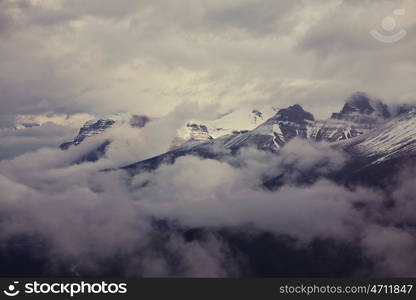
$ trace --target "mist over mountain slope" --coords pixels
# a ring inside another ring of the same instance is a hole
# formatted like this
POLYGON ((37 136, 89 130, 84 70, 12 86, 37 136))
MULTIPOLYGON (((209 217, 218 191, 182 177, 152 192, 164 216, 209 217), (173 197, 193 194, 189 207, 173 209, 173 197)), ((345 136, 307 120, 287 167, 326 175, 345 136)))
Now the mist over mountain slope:
POLYGON ((296 104, 278 110, 267 119, 260 120, 261 111, 254 112, 257 124, 251 129, 237 130, 218 137, 211 136, 209 125, 184 121, 183 116, 151 120, 146 117, 95 120, 84 125, 75 139, 62 149, 46 148, 8 160, 0 161, 0 188, 9 192, 1 196, 0 221, 4 230, 0 233, 2 274, 41 276, 121 276, 125 277, 162 276, 218 277, 273 276, 359 277, 364 276, 414 276, 415 262, 412 252, 416 247, 416 238, 413 230, 414 184, 415 164, 411 161, 416 155, 416 114, 411 105, 393 109, 370 99, 364 94, 354 94, 340 111, 327 120, 316 120, 313 115, 296 104), (184 122, 190 138, 172 149, 172 144, 184 122), (157 145, 161 154, 148 158, 157 145), (169 134, 160 134, 161 128, 169 128, 169 134), (16 268, 23 261, 26 268, 16 268), (105 147, 96 154, 105 141, 105 147))
MULTIPOLYGON (((204 121, 194 119, 186 121, 177 131, 170 144, 165 150, 176 150, 181 151, 201 145, 207 142, 216 145, 224 144, 224 148, 234 150, 246 146, 253 145, 258 148, 276 151, 292 138, 297 137, 306 138, 318 142, 336 142, 353 138, 368 132, 386 121, 412 109, 413 105, 404 105, 389 107, 378 100, 370 99, 365 93, 357 92, 348 99, 339 113, 333 113, 330 119, 324 120, 316 120, 312 114, 306 111, 299 105, 294 105, 284 109, 268 108, 247 110, 243 109, 229 112, 214 120, 204 121)), ((107 119, 95 120, 90 121, 85 124, 73 141, 62 144, 60 148, 65 149, 72 145, 78 145, 86 138, 99 135, 107 129, 121 124, 130 123, 129 119, 118 118, 117 122, 108 117, 107 119)), ((118 139, 114 135, 111 139, 103 140, 98 149, 80 160, 81 162, 95 160, 104 155, 106 147, 110 144, 112 139, 118 139)), ((147 118, 142 126, 132 126, 139 129, 146 125, 148 117, 136 116, 142 118, 147 118)))
POLYGON ((294 138, 300 138, 315 142, 327 143, 349 154, 356 163, 362 164, 365 159, 368 165, 378 159, 379 162, 389 157, 395 157, 401 153, 408 156, 413 156, 414 134, 416 120, 414 112, 416 108, 411 105, 402 105, 401 109, 391 108, 379 101, 373 100, 363 93, 356 93, 349 98, 340 112, 333 114, 329 120, 316 120, 312 114, 304 110, 301 106, 296 104, 285 109, 281 109, 273 116, 252 130, 248 130, 241 132, 235 132, 215 139, 211 138, 198 140, 192 139, 171 151, 142 162, 138 162, 125 167, 125 169, 133 169, 142 167, 149 168, 155 168, 161 163, 171 163, 177 157, 189 154, 194 154, 212 158, 235 153, 240 149, 246 147, 252 147, 273 152, 278 152, 287 143, 294 138))

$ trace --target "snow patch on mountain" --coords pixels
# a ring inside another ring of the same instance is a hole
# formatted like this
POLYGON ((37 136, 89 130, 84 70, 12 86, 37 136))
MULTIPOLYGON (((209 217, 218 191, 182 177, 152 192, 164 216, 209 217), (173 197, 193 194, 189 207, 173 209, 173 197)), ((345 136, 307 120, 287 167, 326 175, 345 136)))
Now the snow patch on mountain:
POLYGON ((103 118, 93 119, 86 122, 84 124, 80 129, 77 136, 73 140, 64 143, 60 145, 60 148, 64 150, 68 148, 73 145, 76 146, 83 142, 86 139, 92 136, 98 135, 110 128, 124 124, 129 124, 129 126, 136 128, 142 128, 150 121, 149 117, 143 115, 131 114, 116 114, 103 118))
POLYGON ((375 164, 391 159, 408 155, 416 155, 416 108, 412 108, 409 112, 402 114, 377 128, 353 140, 342 142, 342 147, 357 155, 369 158, 375 164))

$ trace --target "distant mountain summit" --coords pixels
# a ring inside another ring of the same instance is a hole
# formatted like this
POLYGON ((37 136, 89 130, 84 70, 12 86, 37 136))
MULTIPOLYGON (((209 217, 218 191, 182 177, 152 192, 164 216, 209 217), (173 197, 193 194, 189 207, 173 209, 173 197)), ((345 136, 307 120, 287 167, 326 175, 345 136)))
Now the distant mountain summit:
MULTIPOLYGON (((212 145, 216 151, 223 149, 222 155, 234 154, 244 147, 251 147, 272 152, 277 152, 293 138, 307 139, 316 142, 330 143, 348 153, 355 159, 351 165, 352 171, 368 169, 407 156, 416 156, 416 106, 410 104, 391 106, 385 105, 381 101, 370 99, 365 93, 356 93, 347 99, 341 110, 326 120, 316 120, 312 113, 308 112, 299 103, 278 110, 272 109, 268 111, 259 109, 232 111, 221 116, 216 120, 204 122, 193 120, 186 122, 184 127, 178 130, 178 135, 172 142, 171 148, 165 153, 146 160, 134 163, 124 168, 133 171, 142 168, 156 168, 159 164, 173 162, 176 157, 190 154, 194 154, 205 157, 215 158, 220 154, 210 151, 212 145)), ((74 139, 59 146, 64 150, 72 146, 76 146, 93 136, 98 135, 121 122, 126 124, 127 120, 114 120, 117 118, 104 118, 86 122, 74 139)), ((107 147, 112 141, 104 140, 97 148, 80 159, 77 163, 85 161, 94 161, 105 155, 107 147)), ((144 127, 150 119, 144 116, 137 116, 128 120, 131 127, 144 127)), ((344 171, 345 175, 351 171, 344 171)))
POLYGON ((272 152, 276 152, 292 139, 296 137, 310 140, 316 142, 324 142, 332 144, 336 148, 346 152, 351 156, 351 162, 336 177, 342 180, 359 180, 367 183, 378 184, 383 176, 389 176, 393 174, 392 164, 412 157, 416 159, 416 107, 412 105, 400 105, 394 109, 378 101, 371 100, 364 94, 357 93, 348 99, 339 113, 334 113, 330 119, 324 120, 315 120, 314 116, 297 104, 279 110, 271 117, 253 129, 240 132, 235 132, 212 139, 195 143, 186 144, 164 154, 123 167, 133 173, 143 169, 153 169, 164 163, 173 163, 177 157, 191 154, 209 158, 220 158, 225 155, 231 155, 244 147, 251 147, 272 152))
POLYGON ((144 115, 138 115, 133 115, 123 116, 117 115, 111 116, 107 118, 97 119, 87 121, 80 129, 77 136, 72 140, 64 143, 59 146, 61 150, 66 150, 72 146, 76 146, 80 144, 85 140, 90 137, 98 135, 102 133, 108 129, 123 123, 127 122, 131 127, 136 128, 141 128, 145 126, 151 119, 144 115))
POLYGON ((60 145, 61 150, 65 150, 72 146, 76 146, 83 142, 86 138, 96 135, 100 134, 115 124, 115 121, 110 119, 101 119, 97 120, 91 120, 86 122, 80 129, 78 134, 72 141, 66 142, 60 145))
MULTIPOLYGON (((84 142, 91 137, 100 135, 109 129, 124 123, 128 123, 133 128, 142 128, 152 120, 148 117, 143 115, 113 115, 108 118, 96 119, 87 121, 80 129, 77 135, 73 140, 63 143, 58 147, 62 150, 68 150, 70 147, 77 146, 84 142)), ((91 162, 96 161, 105 155, 108 147, 112 142, 110 139, 103 139, 95 148, 75 161, 75 163, 82 163, 87 161, 91 162)))
POLYGON ((281 109, 267 122, 271 121, 284 122, 291 122, 300 124, 302 123, 306 123, 309 121, 314 121, 315 119, 312 113, 305 111, 299 104, 295 104, 295 105, 289 107, 285 109, 281 109))
POLYGON ((170 148, 173 149, 183 146, 186 144, 188 144, 196 142, 202 142, 212 140, 213 138, 209 133, 209 131, 206 125, 203 125, 190 122, 192 123, 187 123, 186 125, 174 139, 170 148))
POLYGON ((351 121, 357 123, 366 123, 372 124, 376 122, 381 122, 385 120, 390 118, 392 115, 388 106, 380 101, 376 100, 370 99, 367 94, 361 92, 357 92, 350 97, 346 102, 341 111, 341 112, 332 114, 331 119, 340 120, 351 121))

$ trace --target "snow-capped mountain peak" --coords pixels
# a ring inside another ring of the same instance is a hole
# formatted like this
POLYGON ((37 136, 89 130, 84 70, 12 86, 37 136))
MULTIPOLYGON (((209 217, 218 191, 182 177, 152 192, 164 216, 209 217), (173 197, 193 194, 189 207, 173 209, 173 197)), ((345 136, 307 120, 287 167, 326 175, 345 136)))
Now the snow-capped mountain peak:
POLYGON ((78 145, 82 142, 87 138, 92 136, 97 135, 103 132, 107 129, 113 126, 113 125, 117 122, 111 119, 99 119, 97 120, 90 120, 85 123, 80 129, 78 134, 72 141, 66 142, 60 145, 60 148, 64 150, 69 148, 70 146, 74 145, 78 145))
POLYGON ((208 141, 214 138, 210 135, 207 125, 199 124, 194 121, 187 123, 184 127, 179 129, 176 136, 172 142, 171 149, 175 149, 179 147, 183 147, 189 144, 193 144, 196 142, 203 142, 208 141))
POLYGON ((97 135, 101 134, 109 128, 126 123, 130 126, 136 128, 141 128, 145 126, 151 119, 145 115, 129 114, 116 114, 103 118, 99 118, 86 121, 79 131, 78 134, 72 141, 66 142, 60 145, 60 148, 64 150, 68 148, 73 145, 78 145, 83 142, 86 138, 97 135))
POLYGON ((310 121, 314 121, 315 119, 312 113, 306 111, 298 104, 296 104, 284 109, 280 109, 276 114, 276 115, 269 119, 267 122, 271 122, 275 123, 280 122, 292 122, 300 124, 303 123, 310 121))

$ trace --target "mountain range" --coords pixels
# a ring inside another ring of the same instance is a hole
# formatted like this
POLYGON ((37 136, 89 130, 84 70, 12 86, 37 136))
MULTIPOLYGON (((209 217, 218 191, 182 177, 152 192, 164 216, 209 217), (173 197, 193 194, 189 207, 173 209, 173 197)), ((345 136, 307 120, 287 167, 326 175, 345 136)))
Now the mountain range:
MULTIPOLYGON (((277 110, 270 118, 264 119, 266 114, 255 108, 245 116, 249 121, 243 127, 223 128, 217 126, 232 116, 232 112, 223 116, 219 119, 205 124, 194 120, 187 122, 184 127, 179 130, 177 136, 172 142, 171 149, 165 153, 122 167, 130 172, 135 173, 143 169, 153 169, 164 163, 171 163, 178 157, 190 154, 211 158, 218 158, 224 155, 232 155, 238 152, 242 147, 251 147, 276 153, 287 143, 294 138, 306 139, 313 142, 330 144, 334 148, 341 150, 349 156, 349 164, 332 177, 344 180, 360 181, 365 183, 378 184, 393 171, 385 172, 377 172, 386 166, 390 169, 405 159, 411 159, 416 153, 416 106, 407 104, 392 107, 385 104, 380 101, 371 99, 364 93, 357 92, 350 97, 339 112, 333 113, 328 120, 316 120, 312 113, 306 111, 298 104, 277 110), (367 176, 374 173, 378 176, 367 176), (218 149, 225 150, 219 153, 218 149)), ((59 147, 64 150, 72 146, 76 146, 95 135, 99 135, 119 122, 111 119, 100 119, 87 122, 72 141, 63 144, 59 147)), ((111 140, 105 140, 97 149, 86 155, 77 162, 94 161, 105 155, 106 148, 111 144, 111 140)), ((140 126, 136 126, 130 119, 131 126, 142 127, 151 120, 144 116, 134 116, 135 121, 140 120, 140 126)))
MULTIPOLYGON (((229 164, 237 169, 245 164, 244 149, 260 149, 254 153, 266 154, 262 159, 262 163, 270 166, 271 171, 253 183, 268 197, 277 197, 269 201, 277 204, 276 213, 280 208, 284 211, 297 196, 284 199, 293 186, 311 195, 311 200, 322 201, 313 192, 313 184, 322 178, 326 182, 337 183, 342 189, 330 190, 330 196, 323 209, 322 219, 326 217, 327 204, 329 214, 339 192, 359 190, 362 185, 369 186, 381 203, 368 202, 357 193, 358 200, 351 203, 352 208, 365 214, 372 210, 372 218, 381 224, 392 221, 386 217, 394 205, 394 184, 401 179, 397 175, 410 163, 416 161, 416 105, 405 105, 391 106, 369 98, 365 93, 355 93, 347 100, 339 112, 335 112, 326 120, 319 120, 297 103, 286 108, 263 110, 258 109, 238 110, 223 115, 213 121, 186 120, 166 152, 147 159, 111 169, 105 169, 101 174, 121 169, 122 179, 126 179, 128 189, 134 189, 133 193, 149 195, 145 193, 146 186, 152 189, 151 172, 165 164, 173 164, 178 158, 189 155, 209 160, 218 160, 229 164), (344 161, 336 168, 322 168, 328 162, 317 160, 318 164, 301 170, 297 169, 296 160, 289 159, 276 167, 272 160, 297 151, 297 156, 304 153, 299 148, 313 145, 315 151, 332 151, 342 155, 344 161), (133 176, 150 170, 138 181, 124 174, 133 176)), ((231 255, 241 260, 241 276, 254 277, 334 277, 365 276, 372 273, 377 260, 369 257, 363 244, 357 241, 339 241, 335 238, 318 237, 305 244, 298 243, 296 238, 286 234, 275 234, 253 224, 240 223, 236 226, 182 225, 175 219, 175 215, 170 219, 163 215, 151 215, 151 226, 155 228, 152 241, 157 249, 164 245, 171 235, 179 236, 187 243, 201 243, 214 236, 227 246, 231 255)), ((109 130, 123 124, 139 130, 154 120, 146 116, 132 115, 125 117, 112 117, 88 121, 80 129, 78 135, 60 146, 63 152, 91 141, 96 148, 77 160, 78 164, 88 161, 95 161, 105 156, 114 136, 104 134, 109 130)), ((0 252, 1 274, 9 274, 43 276, 51 272, 48 268, 48 257, 39 258, 31 254, 29 249, 40 244, 30 238, 12 244, 5 253, 0 252), (25 265, 21 272, 16 265, 25 265)), ((118 256, 113 263, 105 263, 106 269, 97 275, 111 277, 124 275, 118 256)), ((77 270, 74 274, 74 263, 63 264, 61 275, 72 276, 82 274, 83 262, 76 261, 77 270)), ((182 188, 186 190, 188 182, 178 174, 181 184, 177 195, 168 195, 165 203, 155 203, 162 206, 169 205, 170 197, 181 197, 182 188)), ((311 207, 295 207, 294 212, 302 220, 311 207)), ((263 202, 248 207, 248 215, 255 215, 257 209, 262 209, 263 202)), ((215 189, 202 189, 201 197, 209 199, 215 189)), ((213 178, 196 177, 196 182, 203 186, 213 178)), ((120 197, 109 211, 116 210, 123 202, 120 197)), ((246 196, 257 202, 257 193, 246 196)), ((392 224, 398 228, 405 225, 401 221, 392 224)), ((237 193, 234 197, 239 200, 245 196, 237 193)), ((42 247, 35 253, 48 253, 42 247)), ((198 170, 192 170, 191 174, 198 176, 198 170)), ((283 214, 277 214, 273 219, 282 218, 283 214)), ((324 227, 323 232, 330 232, 331 228, 324 227)), ((162 177, 160 187, 164 184, 166 177, 162 177)), ((190 209, 186 214, 194 214, 195 210, 190 209)), ((178 164, 183 168, 188 168, 187 164, 178 164)), ((132 265, 127 257, 125 265, 132 265)), ((252 173, 246 168, 241 173, 252 173)), ((220 197, 228 198, 219 191, 220 197)), ((323 221, 314 219, 313 224, 323 221)), ((105 217, 112 218, 112 213, 105 217)))

